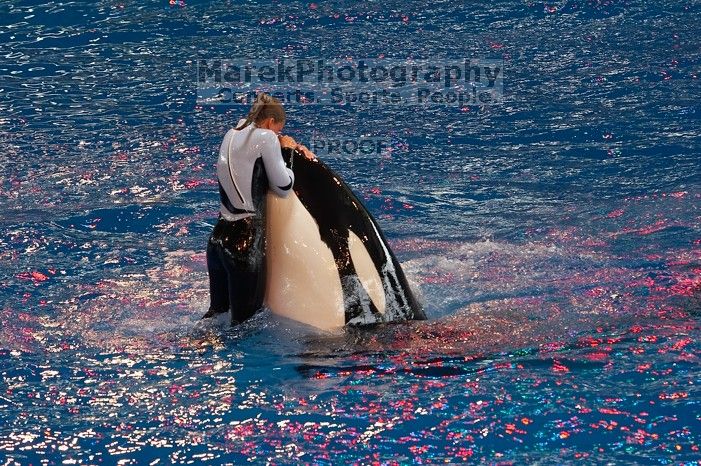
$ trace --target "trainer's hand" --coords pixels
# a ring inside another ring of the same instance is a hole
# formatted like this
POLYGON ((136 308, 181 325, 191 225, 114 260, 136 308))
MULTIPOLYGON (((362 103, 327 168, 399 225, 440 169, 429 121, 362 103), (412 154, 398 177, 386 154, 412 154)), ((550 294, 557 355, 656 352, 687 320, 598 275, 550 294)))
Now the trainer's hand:
POLYGON ((296 148, 299 151, 308 159, 311 160, 316 160, 316 155, 309 149, 305 146, 301 144, 298 144, 296 148))
POLYGON ((291 148, 293 149, 298 145, 297 142, 290 136, 283 135, 279 136, 279 140, 281 147, 286 148, 291 148))

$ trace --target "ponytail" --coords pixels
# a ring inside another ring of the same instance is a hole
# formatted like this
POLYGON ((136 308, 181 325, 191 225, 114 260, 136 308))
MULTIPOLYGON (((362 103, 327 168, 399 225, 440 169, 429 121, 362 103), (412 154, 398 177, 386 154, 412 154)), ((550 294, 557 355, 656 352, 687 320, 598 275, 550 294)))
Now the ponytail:
POLYGON ((244 122, 235 129, 238 130, 242 129, 252 123, 258 123, 272 117, 276 122, 283 123, 286 121, 285 112, 279 100, 266 93, 262 92, 257 95, 253 104, 244 122))

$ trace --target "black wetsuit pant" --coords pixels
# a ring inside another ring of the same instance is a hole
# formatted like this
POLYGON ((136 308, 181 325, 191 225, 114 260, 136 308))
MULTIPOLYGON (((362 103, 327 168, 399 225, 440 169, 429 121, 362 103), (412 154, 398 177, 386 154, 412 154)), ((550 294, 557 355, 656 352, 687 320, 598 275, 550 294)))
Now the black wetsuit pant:
POLYGON ((262 308, 265 291, 266 266, 265 261, 265 231, 263 221, 260 217, 254 216, 231 222, 220 217, 209 239, 206 254, 210 285, 210 307, 206 317, 230 311, 232 325, 240 323, 251 317, 262 308))

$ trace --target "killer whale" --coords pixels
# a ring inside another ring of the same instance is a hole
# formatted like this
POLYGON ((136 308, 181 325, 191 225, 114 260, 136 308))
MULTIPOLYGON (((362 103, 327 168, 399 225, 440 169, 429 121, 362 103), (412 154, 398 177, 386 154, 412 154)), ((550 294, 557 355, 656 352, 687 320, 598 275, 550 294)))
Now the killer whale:
POLYGON ((268 192, 260 207, 266 214, 266 285, 264 303, 274 313, 328 331, 347 325, 362 325, 411 320, 426 320, 425 312, 415 296, 400 265, 377 222, 340 176, 321 160, 309 160, 293 150, 285 147, 281 152, 286 163, 295 173, 294 192, 283 198, 268 192))

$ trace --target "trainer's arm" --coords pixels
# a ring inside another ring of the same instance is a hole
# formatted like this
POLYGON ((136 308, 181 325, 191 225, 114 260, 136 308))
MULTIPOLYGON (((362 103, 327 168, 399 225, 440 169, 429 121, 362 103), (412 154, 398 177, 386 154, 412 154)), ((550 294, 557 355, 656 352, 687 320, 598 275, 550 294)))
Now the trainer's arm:
POLYGON ((270 132, 262 148, 262 157, 264 165, 269 182, 270 189, 276 194, 281 197, 286 197, 292 190, 294 182, 294 174, 292 170, 287 168, 282 157, 280 143, 277 137, 274 133, 270 132))

